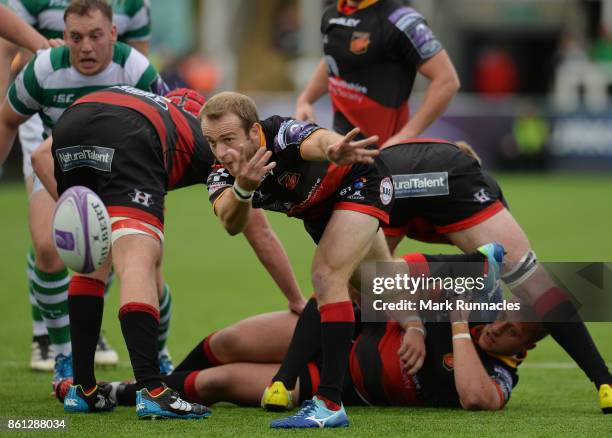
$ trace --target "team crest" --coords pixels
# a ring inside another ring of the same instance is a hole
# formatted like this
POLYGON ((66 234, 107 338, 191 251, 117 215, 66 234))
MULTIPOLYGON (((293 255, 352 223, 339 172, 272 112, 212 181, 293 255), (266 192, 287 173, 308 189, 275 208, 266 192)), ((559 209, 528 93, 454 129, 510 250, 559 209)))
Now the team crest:
POLYGON ((298 173, 289 172, 285 172, 278 178, 278 182, 282 185, 288 190, 294 190, 297 186, 301 175, 298 173))
POLYGON ((368 49, 370 42, 370 33, 366 32, 362 32, 354 31, 351 38, 350 50, 353 54, 360 55, 366 53, 368 49))
POLYGON ((454 367, 454 360, 453 353, 448 353, 443 356, 443 360, 442 358, 444 368, 448 371, 452 371, 454 367))

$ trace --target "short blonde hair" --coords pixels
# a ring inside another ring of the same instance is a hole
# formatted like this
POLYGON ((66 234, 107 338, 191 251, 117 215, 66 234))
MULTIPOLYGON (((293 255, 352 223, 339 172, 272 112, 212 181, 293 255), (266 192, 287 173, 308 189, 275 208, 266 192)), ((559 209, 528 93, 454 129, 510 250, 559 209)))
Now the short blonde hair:
POLYGON ((215 120, 220 118, 226 114, 232 113, 239 117, 245 132, 249 131, 253 124, 259 122, 259 118, 255 102, 249 96, 234 92, 221 92, 208 99, 206 103, 203 107, 200 113, 200 119, 202 123, 205 117, 215 120))

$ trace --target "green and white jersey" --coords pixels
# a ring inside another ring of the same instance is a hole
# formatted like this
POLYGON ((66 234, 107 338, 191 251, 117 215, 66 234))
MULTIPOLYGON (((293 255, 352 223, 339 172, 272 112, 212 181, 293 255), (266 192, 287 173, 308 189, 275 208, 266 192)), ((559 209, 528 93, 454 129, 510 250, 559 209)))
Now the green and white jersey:
MULTIPOLYGON (((63 38, 64 23, 63 16, 65 8, 70 4, 70 0, 7 0, 10 7, 25 21, 47 38, 63 38)), ((130 41, 145 40, 150 37, 151 28, 149 0, 112 0, 113 22, 117 27, 118 34, 120 41, 130 41)))
POLYGON ((44 124, 46 133, 49 134, 52 128, 63 112, 67 108, 79 98, 94 91, 117 85, 129 85, 147 91, 163 94, 168 90, 157 72, 145 56, 122 42, 115 43, 112 62, 99 74, 88 76, 80 73, 70 64, 69 49, 65 46, 39 51, 36 56, 19 74, 9 89, 8 101, 14 111, 26 117, 39 113, 44 124))

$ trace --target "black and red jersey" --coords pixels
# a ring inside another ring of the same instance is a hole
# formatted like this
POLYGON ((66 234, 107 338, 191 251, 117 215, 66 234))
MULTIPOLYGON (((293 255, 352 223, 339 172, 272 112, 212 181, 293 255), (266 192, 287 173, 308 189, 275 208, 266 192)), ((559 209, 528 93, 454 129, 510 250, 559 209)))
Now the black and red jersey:
MULTIPOLYGON (((338 166, 325 161, 309 161, 302 159, 301 152, 301 143, 321 127, 316 124, 278 116, 273 116, 260 122, 262 128, 261 147, 265 147, 273 153, 270 161, 276 162, 276 167, 266 176, 254 194, 252 201, 252 207, 283 213, 306 220, 319 218, 330 211, 338 202, 352 205, 346 209, 354 209, 377 217, 385 223, 388 219, 388 215, 384 210, 390 209, 392 198, 392 186, 388 171, 379 161, 374 165, 357 164, 350 166, 338 166)), ((215 202, 224 190, 232 186, 234 178, 225 168, 219 167, 209 175, 207 183, 211 202, 215 202)))
POLYGON ((408 101, 418 69, 426 61, 442 50, 442 46, 428 26, 423 16, 400 0, 363 0, 357 9, 346 8, 345 1, 339 0, 338 5, 326 9, 321 22, 325 58, 328 70, 328 89, 334 109, 334 130, 344 134, 358 126, 366 136, 378 135, 382 144, 407 123, 409 114, 408 101))
POLYGON ((205 183, 214 162, 214 156, 202 133, 197 119, 161 96, 128 86, 116 86, 107 89, 91 93, 77 100, 73 106, 85 103, 97 103, 128 108, 141 114, 154 128, 159 138, 163 150, 164 162, 168 177, 166 189, 170 190, 200 183, 205 183))
MULTIPOLYGON (((426 349, 427 353, 425 361, 420 371, 413 377, 402 372, 398 353, 404 332, 396 322, 390 321, 386 323, 362 323, 361 332, 354 344, 350 357, 350 374, 356 389, 363 398, 373 405, 418 405, 459 407, 460 403, 454 380, 453 350, 450 323, 427 323, 426 349)), ((517 367, 525 357, 514 357, 500 356, 485 352, 475 343, 475 347, 486 371, 492 379, 505 403, 509 400, 513 388, 518 382, 517 367)), ((477 341, 483 325, 472 327, 472 338, 477 341)))

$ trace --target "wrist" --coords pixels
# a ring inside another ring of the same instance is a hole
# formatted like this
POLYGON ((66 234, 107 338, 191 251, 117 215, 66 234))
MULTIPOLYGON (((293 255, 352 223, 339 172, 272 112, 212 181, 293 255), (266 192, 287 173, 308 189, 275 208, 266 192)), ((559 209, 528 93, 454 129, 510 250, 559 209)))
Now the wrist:
POLYGON ((237 181, 235 181, 232 187, 232 192, 233 190, 234 195, 239 202, 249 202, 252 200, 255 190, 248 190, 243 188, 239 185, 237 181))
POLYGON ((465 321, 456 321, 451 324, 451 329, 453 336, 457 334, 469 334, 469 326, 467 322, 465 321))

